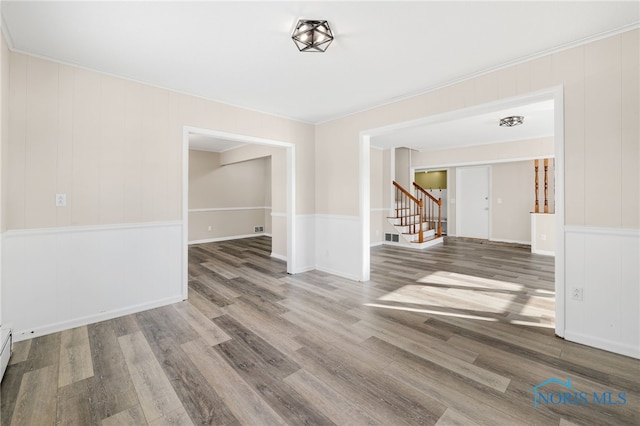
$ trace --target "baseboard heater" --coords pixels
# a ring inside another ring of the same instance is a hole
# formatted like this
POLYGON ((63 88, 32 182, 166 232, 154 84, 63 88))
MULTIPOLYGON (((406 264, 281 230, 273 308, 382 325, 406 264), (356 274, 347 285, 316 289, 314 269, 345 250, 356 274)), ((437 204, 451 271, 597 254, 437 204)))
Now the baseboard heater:
POLYGON ((12 351, 13 344, 12 337, 12 330, 8 328, 0 328, 1 343, 0 362, 0 382, 3 377, 9 361, 12 351))

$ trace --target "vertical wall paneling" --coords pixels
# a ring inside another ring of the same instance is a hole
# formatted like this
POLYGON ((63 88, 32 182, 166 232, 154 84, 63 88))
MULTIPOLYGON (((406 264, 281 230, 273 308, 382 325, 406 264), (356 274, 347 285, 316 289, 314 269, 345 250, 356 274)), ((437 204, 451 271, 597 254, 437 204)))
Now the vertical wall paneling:
POLYGON ((106 224, 111 223, 122 223, 124 214, 124 197, 125 175, 121 159, 124 158, 124 135, 126 131, 124 111, 125 111, 124 81, 117 79, 103 76, 100 81, 101 85, 100 108, 100 125, 99 133, 100 139, 99 158, 100 178, 98 191, 100 195, 99 200, 100 223, 106 224))
POLYGON ((73 109, 73 98, 74 70, 66 66, 60 66, 58 69, 58 82, 57 135, 57 162, 55 184, 55 193, 67 194, 67 207, 62 208, 56 207, 56 226, 72 226, 73 184, 73 124, 74 120, 73 109))
POLYGON ((494 72, 495 73, 490 73, 480 76, 474 80, 474 104, 480 104, 495 101, 498 97, 498 74, 494 72))
POLYGON ((25 149, 26 155, 25 184, 25 226, 32 227, 39 223, 48 226, 55 226, 55 190, 56 162, 49 159, 57 157, 57 115, 58 79, 57 66, 49 61, 28 57, 27 80, 26 121, 35 125, 26 126, 26 138, 25 149))
POLYGON ((638 94, 640 90, 640 31, 624 33, 620 36, 622 52, 621 59, 621 74, 623 90, 621 92, 621 142, 623 155, 621 161, 621 203, 621 224, 622 228, 635 229, 640 228, 640 192, 636 186, 640 179, 640 100, 638 94))
POLYGON ((26 196, 25 185, 26 157, 26 138, 27 118, 26 113, 27 87, 27 57, 23 55, 14 56, 10 55, 10 89, 9 97, 10 101, 9 110, 9 142, 7 147, 8 167, 7 198, 7 216, 5 220, 7 227, 25 228, 25 200, 26 196))
POLYGON ((554 54, 553 65, 555 78, 562 83, 564 92, 564 153, 565 187, 571 189, 564 192, 565 198, 565 223, 576 225, 585 225, 585 195, 586 191, 585 182, 585 126, 584 61, 584 46, 554 54))
POLYGON ((532 91, 531 86, 531 62, 525 62, 527 63, 522 63, 515 66, 516 68, 517 78, 516 76, 517 88, 518 94, 523 94, 528 93, 532 91))
POLYGON ((123 106, 124 120, 124 131, 121 136, 123 145, 122 151, 123 155, 123 167, 126 179, 123 198, 124 207, 123 218, 124 223, 135 223, 143 220, 142 207, 144 187, 143 182, 144 172, 143 168, 144 148, 141 142, 143 133, 143 122, 141 118, 143 107, 143 93, 142 86, 131 82, 124 82, 125 101, 123 106))
POLYGON ((585 222, 590 226, 615 227, 621 226, 621 93, 621 62, 620 35, 595 42, 585 46, 585 117, 584 121, 585 131, 585 185, 587 189, 585 196, 585 222))
POLYGON ((72 225, 81 226, 99 222, 100 212, 100 154, 102 150, 100 136, 100 101, 101 97, 100 80, 100 75, 84 70, 74 69, 73 107, 73 187, 68 199, 68 206, 72 211, 72 225))
POLYGON ((498 99, 516 96, 518 92, 517 89, 517 67, 510 67, 497 71, 498 95, 498 99))
POLYGON ((553 78, 553 68, 552 64, 553 60, 553 56, 549 55, 530 61, 530 90, 535 91, 549 88, 557 84, 553 78))

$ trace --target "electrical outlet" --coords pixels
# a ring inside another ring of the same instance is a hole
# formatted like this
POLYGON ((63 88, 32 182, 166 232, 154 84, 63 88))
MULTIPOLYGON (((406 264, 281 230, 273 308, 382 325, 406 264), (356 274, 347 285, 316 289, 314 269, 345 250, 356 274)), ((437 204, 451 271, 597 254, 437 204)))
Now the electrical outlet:
POLYGON ((542 241, 546 241, 547 237, 546 234, 541 234, 541 239, 542 241))
POLYGON ((572 288, 572 299, 578 301, 582 301, 583 299, 583 288, 572 288))
POLYGON ((55 203, 56 207, 65 207, 66 205, 66 194, 56 194, 55 199, 55 203))
POLYGON ((210 224, 208 227, 208 231, 211 231, 212 230, 212 226, 210 224))

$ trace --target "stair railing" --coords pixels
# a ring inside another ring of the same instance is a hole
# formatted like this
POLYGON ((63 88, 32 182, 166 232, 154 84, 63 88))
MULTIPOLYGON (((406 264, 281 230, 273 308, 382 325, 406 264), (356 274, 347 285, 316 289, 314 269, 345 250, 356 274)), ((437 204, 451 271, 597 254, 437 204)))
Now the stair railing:
POLYGON ((436 230, 436 237, 442 237, 442 219, 441 215, 442 199, 440 198, 437 199, 419 185, 414 182, 413 184, 416 194, 415 198, 421 201, 425 207, 423 210, 423 216, 421 216, 421 221, 426 222, 429 230, 434 229, 436 230))
POLYGON ((423 207, 424 201, 417 198, 395 181, 392 182, 395 188, 395 217, 400 219, 400 226, 407 226, 410 234, 418 234, 418 243, 424 243, 424 236, 422 222, 421 218, 424 216, 423 207))

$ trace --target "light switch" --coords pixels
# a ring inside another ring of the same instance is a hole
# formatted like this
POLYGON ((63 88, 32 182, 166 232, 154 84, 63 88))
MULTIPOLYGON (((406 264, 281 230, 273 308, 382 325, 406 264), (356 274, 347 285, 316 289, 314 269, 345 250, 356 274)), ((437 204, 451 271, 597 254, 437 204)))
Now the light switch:
POLYGON ((502 199, 501 198, 497 198, 497 204, 502 204, 502 199))
POLYGON ((66 194, 56 194, 55 199, 56 208, 57 207, 65 207, 66 205, 66 194))

